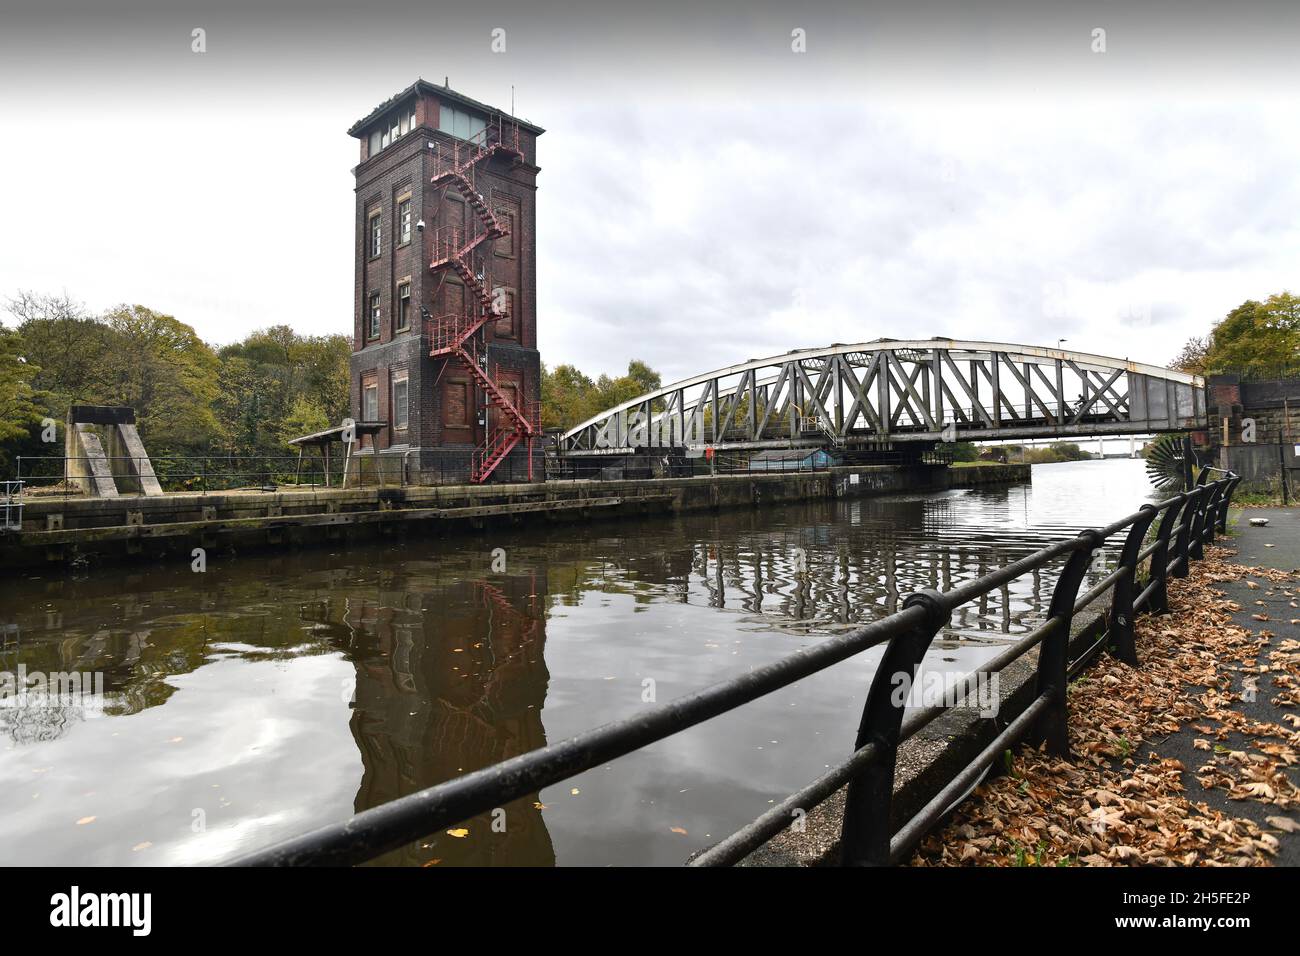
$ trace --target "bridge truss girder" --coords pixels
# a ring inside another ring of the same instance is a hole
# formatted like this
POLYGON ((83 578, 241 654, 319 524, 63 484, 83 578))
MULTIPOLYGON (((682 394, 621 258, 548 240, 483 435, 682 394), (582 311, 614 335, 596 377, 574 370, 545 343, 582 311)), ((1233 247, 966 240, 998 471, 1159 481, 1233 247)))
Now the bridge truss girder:
POLYGON ((933 339, 921 341, 887 340, 792 352, 699 375, 636 398, 589 419, 561 436, 558 452, 573 455, 618 455, 646 449, 712 446, 719 449, 876 445, 882 442, 988 440, 1055 437, 1063 438, 1189 430, 1206 427, 1204 384, 1199 377, 1164 368, 1076 351, 1010 344, 933 339))

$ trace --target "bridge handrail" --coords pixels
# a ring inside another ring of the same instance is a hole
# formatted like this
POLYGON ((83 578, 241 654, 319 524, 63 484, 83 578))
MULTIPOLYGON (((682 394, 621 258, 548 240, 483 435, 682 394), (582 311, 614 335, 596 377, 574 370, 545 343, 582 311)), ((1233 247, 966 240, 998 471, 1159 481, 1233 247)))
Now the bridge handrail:
POLYGON ((1108 644, 1120 658, 1137 665, 1132 620, 1138 611, 1166 612, 1168 575, 1183 576, 1217 531, 1225 530, 1230 497, 1240 479, 1233 474, 1143 508, 1103 528, 1085 530, 947 592, 926 589, 906 596, 901 611, 668 703, 648 713, 622 719, 364 811, 352 817, 230 861, 233 866, 355 865, 693 727, 877 646, 886 645, 865 702, 853 753, 813 782, 689 862, 695 866, 730 865, 791 824, 796 810, 809 811, 846 783, 849 787, 842 826, 842 863, 882 866, 899 862, 1008 746, 1026 739, 1045 742, 1050 752, 1068 758, 1066 683, 1108 644), (1037 646, 1035 699, 915 815, 894 832, 890 819, 897 748, 927 724, 965 700, 981 675, 995 673, 1037 646), (906 713, 906 701, 897 701, 895 675, 915 676, 930 645, 955 608, 1064 557, 1044 624, 962 678, 954 701, 906 713), (1114 593, 1102 636, 1074 660, 1069 660, 1072 617, 1096 599, 1108 588, 1114 593), (1098 546, 1126 531, 1117 569, 1081 598, 1077 595, 1098 546), (1143 589, 1136 593, 1139 566, 1150 562, 1143 589), (1141 546, 1158 517, 1154 549, 1141 546))

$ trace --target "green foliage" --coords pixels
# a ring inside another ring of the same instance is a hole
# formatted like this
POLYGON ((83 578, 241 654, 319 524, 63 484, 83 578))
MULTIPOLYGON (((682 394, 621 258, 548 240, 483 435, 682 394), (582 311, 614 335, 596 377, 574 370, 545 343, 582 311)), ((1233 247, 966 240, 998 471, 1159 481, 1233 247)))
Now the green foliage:
POLYGON ((1300 297, 1284 291, 1270 296, 1263 302, 1248 300, 1232 310, 1214 326, 1208 340, 1196 337, 1188 341, 1173 362, 1174 367, 1202 374, 1225 372, 1267 372, 1274 369, 1294 368, 1300 360, 1300 297))
POLYGON ((68 406, 74 403, 100 403, 108 388, 107 368, 104 357, 114 352, 113 334, 105 323, 87 313, 83 307, 65 295, 50 296, 21 291, 7 303, 8 312, 18 321, 17 331, 28 360, 37 369, 32 387, 47 393, 47 409, 51 417, 61 421, 65 418, 68 406))
POLYGON ((276 428, 279 441, 287 447, 290 439, 325 430, 335 423, 323 408, 307 395, 300 394, 295 396, 287 414, 279 423, 276 428))
POLYGON ((70 404, 129 405, 135 409, 142 437, 151 456, 290 456, 287 439, 338 424, 349 412, 349 340, 342 335, 304 337, 283 324, 258 331, 215 352, 188 324, 140 305, 123 305, 97 317, 67 297, 21 292, 8 301, 8 311, 17 321, 17 330, 0 330, 0 465, 9 470, 14 454, 62 454, 30 442, 31 424, 48 415, 62 422, 70 404), (27 364, 15 361, 20 350, 27 364))
MULTIPOLYGON (((1255 507, 1282 506, 1283 500, 1280 475, 1269 479, 1257 480, 1253 486, 1245 490, 1237 490, 1232 497, 1232 507, 1255 507)), ((1287 497, 1293 501, 1294 488, 1287 497)))
POLYGON ((1013 463, 1043 464, 1070 461, 1089 460, 1094 457, 1091 453, 1082 450, 1076 442, 1058 442, 1046 447, 1028 447, 1020 445, 995 446, 984 450, 984 454, 993 459, 1013 463))
POLYGON ((287 440, 340 423, 349 412, 349 368, 350 344, 344 336, 300 337, 288 326, 280 325, 252 333, 241 342, 224 347, 219 354, 222 362, 220 408, 223 421, 227 424, 225 443, 231 454, 285 455, 288 451, 287 440))
POLYGON ((641 360, 632 360, 625 375, 613 378, 603 374, 594 381, 572 365, 562 364, 551 370, 542 365, 542 423, 544 428, 570 428, 605 410, 662 387, 661 376, 641 360))
MULTIPOLYGON (((129 405, 135 409, 144 445, 155 458, 174 456, 285 457, 293 454, 287 440, 338 424, 349 414, 350 340, 344 336, 300 336, 287 325, 271 326, 216 350, 204 343, 187 323, 140 305, 123 305, 97 316, 66 296, 20 292, 8 301, 8 310, 17 322, 16 330, 0 329, 0 465, 9 466, 14 454, 62 454, 38 443, 33 429, 46 415, 62 422, 71 404, 129 405)), ((661 376, 644 362, 632 360, 625 375, 592 379, 570 364, 542 370, 543 426, 568 428, 604 410, 661 387, 661 376)))
POLYGON ((1046 450, 1056 456, 1056 460, 1068 461, 1089 460, 1094 457, 1091 453, 1082 450, 1077 443, 1069 442, 1059 442, 1053 444, 1046 450))
POLYGON ((570 428, 601 410, 593 407, 595 383, 572 365, 562 364, 549 371, 543 363, 541 395, 543 428, 570 428))
POLYGON ((113 334, 113 351, 102 358, 109 379, 104 403, 134 407, 138 426, 152 455, 203 453, 222 432, 213 405, 217 395, 216 383, 220 364, 212 349, 203 342, 191 327, 170 316, 157 313, 141 305, 122 305, 110 311, 103 319, 113 334))
POLYGON ((23 353, 21 337, 16 332, 0 327, 0 466, 8 473, 12 466, 12 457, 18 454, 41 454, 36 445, 36 437, 50 396, 32 385, 40 369, 28 361, 23 353))
POLYGON ((953 461, 960 462, 971 462, 979 460, 980 456, 980 451, 973 442, 957 442, 952 447, 953 461))
POLYGON ((1194 374, 1205 375, 1210 346, 1210 338, 1206 336, 1194 336, 1188 339, 1179 353, 1170 364, 1171 368, 1194 374))

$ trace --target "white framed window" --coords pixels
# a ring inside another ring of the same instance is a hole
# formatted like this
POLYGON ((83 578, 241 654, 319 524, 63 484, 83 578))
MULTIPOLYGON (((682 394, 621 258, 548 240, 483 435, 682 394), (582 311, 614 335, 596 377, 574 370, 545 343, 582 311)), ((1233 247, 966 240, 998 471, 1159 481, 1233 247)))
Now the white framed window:
POLYGON ((409 197, 398 203, 399 243, 403 244, 410 243, 412 236, 412 202, 409 197))
POLYGON ((390 398, 392 409, 391 419, 394 429, 398 431, 404 430, 408 427, 409 415, 408 400, 409 396, 408 383, 408 374, 406 370, 392 372, 392 386, 390 392, 390 398))
POLYGON ((378 420, 378 392, 377 383, 372 381, 363 384, 362 403, 362 421, 373 422, 378 420))
POLYGON ((370 258, 376 258, 381 254, 382 248, 382 217, 379 211, 377 210, 370 215, 368 223, 369 227, 369 252, 370 258))
POLYGON ((369 309, 367 335, 369 339, 379 339, 382 314, 380 292, 371 292, 369 298, 369 309))
POLYGON ((416 105, 413 101, 411 104, 384 121, 369 133, 369 156, 372 157, 394 143, 417 127, 416 105))

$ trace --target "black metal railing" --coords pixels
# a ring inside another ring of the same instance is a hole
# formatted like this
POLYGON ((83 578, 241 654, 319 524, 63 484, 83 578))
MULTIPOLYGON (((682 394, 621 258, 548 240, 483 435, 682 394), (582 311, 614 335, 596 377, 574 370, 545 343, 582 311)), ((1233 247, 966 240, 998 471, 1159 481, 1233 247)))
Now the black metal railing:
POLYGON ((476 815, 531 794, 737 708, 876 646, 885 645, 863 708, 854 751, 825 774, 689 862, 694 866, 728 865, 739 861, 847 783, 848 791, 842 824, 841 862, 854 865, 888 865, 902 861, 928 831, 971 790, 989 766, 1012 744, 1044 742, 1051 753, 1068 758, 1066 685, 1107 644, 1120 659, 1137 664, 1132 621, 1137 612, 1162 613, 1168 611, 1167 577, 1183 577, 1217 532, 1225 531, 1230 497, 1240 479, 1233 474, 1209 483, 1207 470, 1198 485, 1159 504, 1150 504, 1104 528, 1084 531, 947 592, 925 590, 908 595, 901 611, 849 633, 831 637, 779 660, 668 703, 645 714, 620 720, 359 813, 355 816, 232 861, 234 865, 351 865, 361 863, 476 815), (894 773, 899 747, 936 718, 967 701, 980 680, 996 673, 1037 647, 1038 651, 1032 701, 914 815, 895 830, 891 825, 894 773), (962 678, 941 705, 911 709, 895 692, 898 674, 914 680, 928 648, 956 608, 1060 559, 1064 559, 1044 623, 962 678), (1073 616, 1109 593, 1112 597, 1101 636, 1070 660, 1073 616), (1083 595, 1078 594, 1095 552, 1108 538, 1125 535, 1117 567, 1083 595))
POLYGON ((1243 366, 1236 366, 1203 373, 1206 377, 1222 375, 1236 376, 1241 383, 1248 384, 1294 380, 1300 378, 1300 366, 1293 363, 1262 363, 1243 366))

